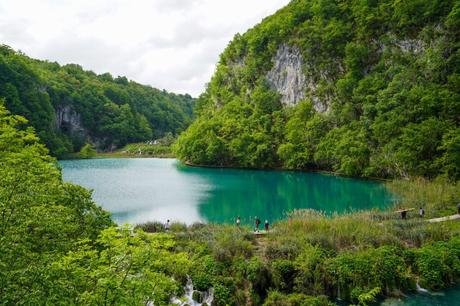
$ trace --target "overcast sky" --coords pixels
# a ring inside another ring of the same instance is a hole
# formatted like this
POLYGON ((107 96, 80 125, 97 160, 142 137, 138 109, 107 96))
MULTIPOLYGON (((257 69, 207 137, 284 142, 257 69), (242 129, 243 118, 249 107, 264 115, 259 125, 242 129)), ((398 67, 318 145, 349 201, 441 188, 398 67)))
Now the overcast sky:
POLYGON ((62 64, 75 63, 98 73, 110 72, 113 76, 122 75, 141 83, 179 93, 188 93, 195 97, 201 93, 212 75, 219 55, 237 31, 242 33, 288 3, 290 0, 78 0, 74 1, 62 0, 0 0, 0 42, 22 51, 31 57, 56 61, 62 64))

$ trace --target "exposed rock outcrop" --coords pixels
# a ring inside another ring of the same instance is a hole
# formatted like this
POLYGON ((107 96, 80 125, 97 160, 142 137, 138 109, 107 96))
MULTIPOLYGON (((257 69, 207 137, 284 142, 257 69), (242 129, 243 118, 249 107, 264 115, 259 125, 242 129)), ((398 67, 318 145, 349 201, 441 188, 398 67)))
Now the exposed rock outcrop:
MULTIPOLYGON (((266 78, 272 89, 281 94, 281 101, 284 105, 291 106, 295 105, 302 100, 306 98, 310 98, 316 111, 321 113, 327 111, 330 97, 319 96, 317 93, 318 81, 311 75, 305 72, 311 72, 308 64, 304 62, 299 47, 293 46, 281 45, 278 49, 275 57, 273 60, 274 64, 272 69, 267 73, 266 78)), ((319 79, 328 80, 326 72, 317 72, 319 79)))
POLYGON ((87 136, 87 132, 81 123, 80 114, 75 111, 71 106, 67 105, 57 106, 56 113, 56 128, 62 132, 83 137, 87 136))
POLYGON ((276 90, 277 92, 281 94, 281 102, 286 105, 294 105, 305 98, 305 88, 306 82, 302 67, 302 56, 300 50, 296 47, 290 47, 286 45, 281 45, 278 50, 274 60, 273 68, 269 71, 266 77, 272 89, 276 90))

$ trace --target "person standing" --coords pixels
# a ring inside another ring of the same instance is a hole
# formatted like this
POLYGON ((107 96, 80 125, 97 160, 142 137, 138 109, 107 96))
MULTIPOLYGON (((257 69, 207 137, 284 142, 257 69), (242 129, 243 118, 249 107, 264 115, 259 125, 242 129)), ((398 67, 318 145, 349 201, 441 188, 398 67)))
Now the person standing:
POLYGON ((255 220, 255 232, 259 232, 259 226, 261 221, 260 220, 256 215, 255 220))
POLYGON ((419 209, 419 217, 423 218, 425 213, 424 209, 421 207, 419 209))
POLYGON ((165 222, 164 227, 165 231, 169 231, 170 227, 170 220, 168 219, 166 223, 165 222))
POLYGON ((267 231, 268 233, 269 229, 269 224, 268 220, 265 220, 264 227, 266 232, 267 231))
POLYGON ((403 210, 402 212, 401 210, 401 219, 405 220, 407 216, 407 210, 403 210))
POLYGON ((460 214, 460 203, 458 203, 457 206, 457 213, 460 214))
POLYGON ((236 223, 237 227, 240 227, 241 219, 240 221, 240 216, 238 216, 236 220, 236 223))

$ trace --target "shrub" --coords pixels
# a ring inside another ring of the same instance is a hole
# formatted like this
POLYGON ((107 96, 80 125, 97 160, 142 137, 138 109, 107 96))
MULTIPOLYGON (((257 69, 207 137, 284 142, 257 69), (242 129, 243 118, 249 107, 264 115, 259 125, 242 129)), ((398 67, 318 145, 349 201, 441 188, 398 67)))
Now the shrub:
POLYGON ((264 300, 266 296, 268 288, 270 288, 271 284, 271 275, 269 270, 265 264, 257 257, 252 257, 247 264, 247 276, 252 285, 252 288, 255 294, 262 300, 264 300))
POLYGON ((285 292, 289 292, 293 289, 294 281, 295 277, 296 279, 297 271, 294 262, 289 260, 279 259, 272 262, 272 269, 273 281, 275 288, 285 292))
POLYGON ((240 256, 244 258, 249 258, 252 256, 253 248, 252 242, 247 240, 244 232, 242 232, 237 228, 232 228, 228 227, 230 228, 225 228, 216 235, 215 240, 212 247, 215 259, 221 262, 229 263, 236 257, 240 256))
POLYGON ((83 158, 83 159, 95 157, 96 155, 96 151, 93 147, 92 145, 87 143, 87 144, 84 145, 79 152, 78 155, 79 158, 83 158))
POLYGON ((172 232, 183 232, 187 231, 187 227, 185 223, 177 222, 172 222, 170 226, 171 233, 172 232))
POLYGON ((218 265, 215 261, 211 255, 205 255, 207 256, 200 257, 195 259, 191 269, 191 278, 196 289, 200 291, 204 291, 212 287, 213 283, 218 272, 218 265))
POLYGON ((295 263, 297 271, 296 277, 294 281, 295 285, 295 291, 307 294, 319 294, 324 292, 324 286, 323 277, 324 279, 323 263, 326 258, 326 254, 325 251, 318 247, 307 244, 302 251, 300 255, 296 258, 295 263))
POLYGON ((287 295, 281 293, 277 291, 271 291, 268 296, 263 305, 266 306, 331 306, 335 304, 330 302, 326 296, 310 296, 303 294, 296 293, 287 295))
POLYGON ((156 222, 156 221, 154 222, 146 222, 141 224, 137 224, 135 227, 135 229, 140 229, 144 231, 145 232, 152 233, 163 232, 165 231, 164 226, 161 222, 156 222))
POLYGON ((447 242, 438 242, 426 245, 415 251, 416 256, 415 263, 416 270, 421 277, 420 282, 422 286, 432 289, 438 289, 454 283, 460 276, 460 241, 458 238, 454 238, 447 242))

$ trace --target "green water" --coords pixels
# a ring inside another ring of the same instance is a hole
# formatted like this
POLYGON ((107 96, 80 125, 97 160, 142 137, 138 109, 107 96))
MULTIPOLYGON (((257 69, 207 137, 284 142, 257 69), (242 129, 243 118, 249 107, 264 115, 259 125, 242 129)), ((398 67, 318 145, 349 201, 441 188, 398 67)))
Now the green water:
POLYGON ((64 180, 76 183, 94 190, 93 199, 112 213, 113 219, 118 223, 137 223, 154 220, 163 222, 167 219, 175 220, 187 223, 200 222, 231 223, 239 214, 243 223, 250 224, 256 215, 263 220, 268 219, 271 223, 284 217, 288 211, 301 208, 311 208, 329 213, 385 207, 392 201, 392 197, 382 184, 376 181, 360 180, 313 173, 278 171, 197 168, 184 166, 174 159, 98 159, 61 161, 64 180))
MULTIPOLYGON (((252 223, 254 216, 274 221, 284 217, 287 211, 300 208, 311 208, 324 211, 328 213, 367 209, 377 207, 381 208, 391 203, 392 197, 379 182, 359 180, 320 174, 282 171, 267 171, 197 168, 185 167, 173 159, 94 159, 90 160, 75 160, 61 161, 64 179, 94 189, 93 198, 106 209, 112 212, 113 219, 118 223, 137 223, 154 220, 163 221, 168 219, 191 223, 199 221, 204 222, 232 222, 238 214, 246 224, 252 223)), ((411 306, 424 305, 437 306, 460 305, 460 286, 435 295, 412 295, 402 300, 389 299, 380 304, 386 306, 411 306)))
POLYGON ((436 293, 411 295, 406 298, 401 300, 393 299, 388 299, 381 304, 381 306, 443 306, 447 306, 460 305, 460 286, 456 286, 456 287, 448 289, 442 292, 436 293))

